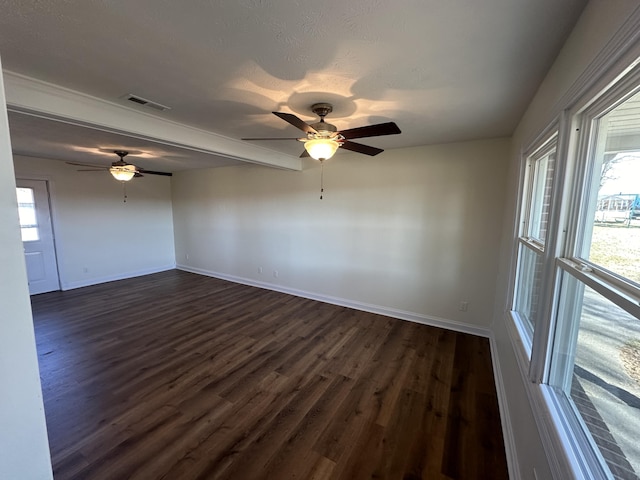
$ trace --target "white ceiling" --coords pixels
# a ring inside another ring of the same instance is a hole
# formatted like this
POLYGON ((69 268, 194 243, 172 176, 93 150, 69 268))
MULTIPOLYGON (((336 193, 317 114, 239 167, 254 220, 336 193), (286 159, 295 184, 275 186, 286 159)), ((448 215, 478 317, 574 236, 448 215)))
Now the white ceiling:
MULTIPOLYGON (((510 135, 585 5, 587 0, 354 0, 292 1, 258 0, 178 2, 170 0, 88 1, 47 2, 32 0, 4 0, 0 20, 0 52, 4 70, 14 72, 230 138, 298 136, 300 131, 271 114, 272 110, 294 113, 309 122, 316 121, 308 106, 317 102, 332 102, 335 110, 327 119, 341 129, 395 120, 403 134, 358 141, 385 149, 510 135), (171 107, 171 111, 159 112, 132 104, 121 97, 131 93, 171 107)), ((104 150, 123 148, 140 151, 155 161, 138 165, 144 168, 175 170, 230 164, 232 160, 133 138, 11 112, 10 123, 14 152, 56 159, 104 162, 104 150)), ((296 141, 258 142, 263 147, 297 157, 303 148, 296 141)))

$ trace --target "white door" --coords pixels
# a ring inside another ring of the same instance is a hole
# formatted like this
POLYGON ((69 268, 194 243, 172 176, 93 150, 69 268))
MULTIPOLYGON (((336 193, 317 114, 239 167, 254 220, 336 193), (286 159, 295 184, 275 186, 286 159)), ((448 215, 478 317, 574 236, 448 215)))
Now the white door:
POLYGON ((51 217, 47 182, 42 180, 21 180, 16 180, 20 222, 29 286, 30 295, 48 292, 60 289, 51 217))

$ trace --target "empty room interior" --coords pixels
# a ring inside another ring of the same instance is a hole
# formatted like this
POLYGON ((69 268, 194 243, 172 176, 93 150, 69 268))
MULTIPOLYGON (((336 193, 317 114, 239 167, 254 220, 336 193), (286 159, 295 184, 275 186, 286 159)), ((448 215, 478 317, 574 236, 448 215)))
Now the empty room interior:
POLYGON ((429 479, 640 479, 640 94, 640 6, 636 0, 552 0, 288 2, 45 2, 6 0, 0 19, 0 222, 0 479, 429 479))

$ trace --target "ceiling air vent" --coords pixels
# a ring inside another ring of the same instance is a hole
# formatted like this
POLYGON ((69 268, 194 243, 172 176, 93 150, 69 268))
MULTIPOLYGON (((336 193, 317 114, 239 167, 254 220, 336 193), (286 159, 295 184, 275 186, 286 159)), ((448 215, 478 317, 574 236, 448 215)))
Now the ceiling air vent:
POLYGON ((152 101, 133 94, 128 94, 123 97, 127 100, 140 105, 160 111, 170 110, 170 107, 152 101))

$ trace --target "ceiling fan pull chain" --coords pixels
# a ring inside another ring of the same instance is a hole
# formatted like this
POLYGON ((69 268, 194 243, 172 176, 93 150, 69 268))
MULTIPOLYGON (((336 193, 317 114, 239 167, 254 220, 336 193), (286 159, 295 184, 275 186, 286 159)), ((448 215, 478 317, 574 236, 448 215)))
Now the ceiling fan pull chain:
POLYGON ((124 182, 121 182, 123 187, 123 203, 126 203, 127 201, 126 186, 126 182, 122 181, 124 182))
POLYGON ((320 198, 322 201, 323 197, 323 170, 324 162, 321 158, 320 162, 321 166, 321 189, 320 198))

